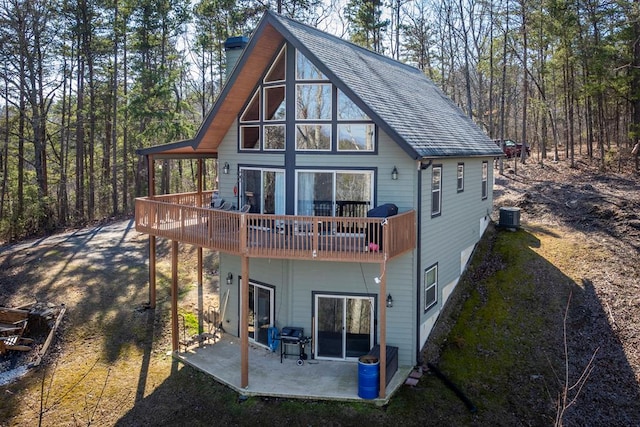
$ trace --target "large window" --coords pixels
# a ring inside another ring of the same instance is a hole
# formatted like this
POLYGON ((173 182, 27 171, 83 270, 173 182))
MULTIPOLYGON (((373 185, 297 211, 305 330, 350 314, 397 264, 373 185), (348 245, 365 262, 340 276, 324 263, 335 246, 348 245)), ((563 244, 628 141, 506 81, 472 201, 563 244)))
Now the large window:
POLYGON ((482 199, 486 199, 488 196, 488 162, 483 160, 482 165, 482 199))
POLYGON ((284 47, 279 54, 252 97, 240 114, 239 119, 239 149, 244 150, 277 150, 281 151, 285 149, 286 137, 285 133, 286 107, 286 87, 284 83, 286 75, 286 50, 284 47))
POLYGON ((425 312, 430 308, 434 306, 437 302, 437 293, 438 271, 438 265, 436 264, 425 270, 424 277, 424 308, 425 312))
POLYGON ((297 151, 314 152, 371 152, 375 151, 376 129, 372 120, 351 98, 329 82, 328 78, 307 58, 301 52, 295 51, 295 70, 287 70, 287 51, 285 45, 278 54, 250 99, 239 115, 239 150, 244 151, 284 151, 288 140, 297 151), (287 121, 295 121, 295 132, 286 133, 287 121), (294 85, 288 84, 290 80, 295 80, 294 85), (291 102, 291 97, 295 97, 295 102, 291 102))
POLYGON ((442 171, 442 166, 432 166, 432 183, 431 187, 432 195, 432 206, 431 210, 432 216, 436 216, 441 214, 442 187, 441 179, 442 171))
POLYGON ((369 171, 298 171, 297 176, 297 215, 336 216, 365 217, 372 204, 373 198, 373 172, 369 171))
POLYGON ((338 125, 337 129, 338 145, 337 147, 338 151, 374 151, 375 128, 369 117, 347 96, 341 91, 337 89, 337 115, 338 125))

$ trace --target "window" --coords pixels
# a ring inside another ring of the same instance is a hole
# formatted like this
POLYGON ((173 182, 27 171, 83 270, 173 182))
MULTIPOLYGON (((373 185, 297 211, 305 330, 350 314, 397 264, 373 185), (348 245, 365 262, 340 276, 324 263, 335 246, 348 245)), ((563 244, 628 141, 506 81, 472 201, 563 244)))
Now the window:
POLYGON ((281 125, 265 125, 263 129, 265 134, 263 136, 264 140, 264 150, 284 150, 285 146, 285 125, 283 124, 281 125))
POLYGON ((438 273, 437 271, 438 265, 436 264, 425 270, 424 279, 424 310, 425 312, 430 308, 436 304, 437 300, 437 289, 438 273))
POLYGON ((351 124, 338 124, 338 151, 374 151, 374 125, 369 123, 353 123, 351 124))
POLYGON ((253 150, 260 150, 260 126, 241 126, 240 132, 241 146, 242 149, 253 150))
POLYGON ((264 120, 286 120, 285 92, 285 86, 270 86, 264 88, 264 120))
POLYGON ((286 91, 284 83, 286 74, 286 51, 284 47, 278 54, 271 67, 245 107, 239 115, 239 149, 244 150, 277 150, 281 151, 285 149, 286 91))
POLYGON ((296 124, 296 150, 322 150, 327 151, 331 150, 331 124, 296 124))
POLYGON ((488 162, 483 160, 482 165, 482 199, 486 199, 488 196, 488 162))
POLYGON ((345 94, 339 90, 337 91, 338 111, 338 120, 344 121, 345 120, 370 120, 368 116, 345 94))
POLYGON ((327 84, 298 84, 296 87, 296 120, 330 120, 332 115, 331 102, 332 98, 331 89, 331 85, 327 84))
POLYGON ((296 50, 296 80, 327 80, 323 73, 307 58, 300 52, 296 50))
POLYGON ((267 83, 280 82, 285 81, 286 71, 286 50, 287 49, 283 48, 274 62, 264 79, 264 82, 267 83))
POLYGON ((337 147, 338 151, 374 151, 375 127, 366 114, 345 94, 341 91, 337 89, 337 118, 338 122, 337 129, 338 142, 337 147))
POLYGON ((464 163, 458 163, 457 172, 457 191, 460 192, 464 191, 464 163))
POLYGON ((260 120, 260 92, 261 91, 257 90, 241 116, 240 121, 243 122, 256 122, 260 120))
POLYGON ((441 182, 442 166, 433 166, 432 171, 432 207, 431 211, 433 217, 441 214, 441 200, 442 199, 441 182))
POLYGON ((287 57, 288 53, 286 44, 278 53, 262 79, 238 116, 238 151, 273 152, 286 151, 287 143, 294 145, 296 151, 335 153, 339 152, 370 153, 375 151, 376 137, 376 126, 367 114, 348 96, 332 84, 319 68, 300 52, 295 51, 295 69, 287 69, 287 57), (288 127, 287 121, 294 121, 294 130, 288 127))

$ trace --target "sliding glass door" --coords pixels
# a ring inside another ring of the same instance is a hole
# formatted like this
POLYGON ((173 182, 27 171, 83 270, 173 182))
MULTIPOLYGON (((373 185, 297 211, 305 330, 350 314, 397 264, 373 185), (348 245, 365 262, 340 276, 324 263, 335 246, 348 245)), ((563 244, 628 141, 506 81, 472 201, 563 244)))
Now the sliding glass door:
POLYGON ((253 213, 272 214, 284 215, 285 211, 285 188, 284 171, 279 170, 255 169, 241 168, 241 182, 242 184, 240 205, 250 205, 249 212, 253 213))
POLYGON ((273 288, 268 287, 261 285, 249 283, 249 311, 248 328, 249 338, 255 342, 264 345, 268 345, 268 328, 273 325, 274 295, 273 288))
POLYGON ((317 294, 315 298, 315 323, 314 328, 315 332, 314 341, 316 357, 331 359, 354 359, 369 352, 374 344, 374 297, 361 296, 327 295, 317 294))
POLYGON ((366 217, 367 210, 372 207, 373 197, 373 172, 369 171, 297 171, 297 215, 334 216, 366 217))

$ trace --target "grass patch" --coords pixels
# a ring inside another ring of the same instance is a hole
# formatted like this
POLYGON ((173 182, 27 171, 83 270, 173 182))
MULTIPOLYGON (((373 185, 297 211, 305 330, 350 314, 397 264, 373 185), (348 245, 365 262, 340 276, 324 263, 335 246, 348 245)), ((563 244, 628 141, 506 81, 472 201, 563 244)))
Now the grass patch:
MULTIPOLYGON (((558 308, 549 302, 539 279, 539 255, 532 249, 540 246, 540 240, 534 235, 523 230, 515 232, 497 232, 488 263, 495 268, 482 278, 473 275, 477 272, 470 271, 461 282, 462 288, 467 288, 468 297, 461 305, 457 319, 442 347, 440 358, 440 369, 470 395, 480 410, 502 412, 516 401, 534 392, 544 396, 548 392, 546 383, 527 385, 521 395, 503 392, 508 387, 512 387, 514 381, 523 381, 533 377, 553 378, 552 363, 557 350, 551 342, 547 348, 546 330, 558 327, 551 316, 558 308)), ((525 419, 526 408, 515 408, 525 419)), ((547 268, 554 270, 553 266, 546 264, 547 268)))
MULTIPOLYGON (((187 336, 193 336, 198 334, 198 319, 196 314, 192 312, 187 311, 181 308, 178 311, 179 318, 183 321, 184 327, 186 331, 187 336)), ((182 329, 180 332, 182 333, 182 329)))

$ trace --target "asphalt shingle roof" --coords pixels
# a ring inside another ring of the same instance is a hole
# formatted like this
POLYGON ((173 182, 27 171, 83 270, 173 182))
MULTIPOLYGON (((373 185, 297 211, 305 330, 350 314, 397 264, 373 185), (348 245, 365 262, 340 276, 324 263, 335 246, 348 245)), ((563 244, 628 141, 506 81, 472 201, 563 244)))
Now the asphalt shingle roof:
POLYGON ((386 57, 314 28, 268 11, 266 19, 317 66, 342 90, 363 108, 377 124, 401 145, 413 157, 499 156, 503 153, 465 113, 458 107, 428 78, 420 70, 386 57))

